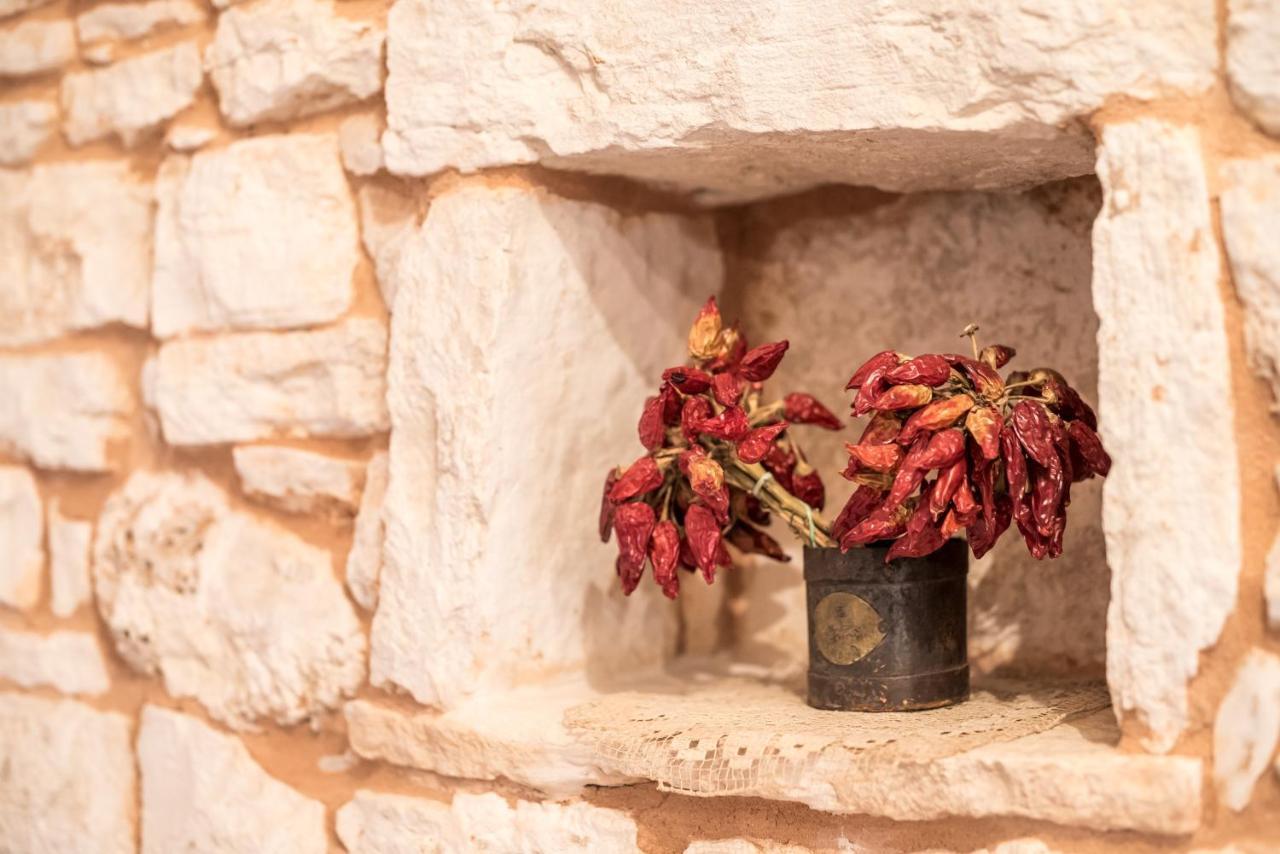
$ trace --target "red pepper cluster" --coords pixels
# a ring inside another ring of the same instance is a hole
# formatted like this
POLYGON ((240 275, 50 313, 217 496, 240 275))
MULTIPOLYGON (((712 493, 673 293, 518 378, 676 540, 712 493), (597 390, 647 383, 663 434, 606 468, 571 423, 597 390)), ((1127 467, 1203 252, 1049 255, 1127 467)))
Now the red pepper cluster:
POLYGON ((677 569, 699 570, 710 585, 719 567, 732 565, 726 542, 742 553, 761 553, 782 561, 789 559, 777 542, 760 528, 770 523, 770 511, 780 512, 793 527, 802 527, 825 502, 824 484, 787 433, 791 424, 812 424, 836 431, 843 427, 839 419, 810 395, 795 393, 767 406, 759 403, 763 382, 773 374, 788 348, 787 340, 750 347, 737 327, 725 327, 714 297, 708 300, 694 322, 688 341, 693 363, 665 370, 658 393, 646 400, 638 425, 638 436, 647 452, 625 469, 613 469, 606 478, 598 528, 603 542, 616 530, 619 552, 615 567, 627 595, 637 588, 647 562, 666 596, 674 599, 680 590, 677 569))
POLYGON ((1048 369, 1012 373, 1003 381, 998 372, 1016 353, 1011 347, 987 346, 974 359, 954 354, 907 357, 892 351, 878 353, 857 369, 846 388, 857 389, 852 413, 872 416, 858 443, 845 445, 851 458, 843 476, 859 485, 831 527, 842 549, 892 539, 886 559, 924 556, 940 548, 949 537, 964 529, 975 557, 984 556, 1014 522, 1035 559, 1061 555, 1071 483, 1107 474, 1112 463, 1097 434, 1096 415, 1059 373, 1048 369))

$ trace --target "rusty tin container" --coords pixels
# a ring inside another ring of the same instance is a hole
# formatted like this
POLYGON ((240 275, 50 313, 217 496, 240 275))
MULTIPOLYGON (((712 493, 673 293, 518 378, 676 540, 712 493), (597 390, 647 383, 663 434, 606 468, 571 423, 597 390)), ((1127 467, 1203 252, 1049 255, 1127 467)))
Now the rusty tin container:
POLYGON ((804 578, 806 582, 809 639, 808 704, 818 709, 864 711, 901 711, 930 709, 962 702, 969 694, 966 621, 968 552, 965 542, 952 539, 932 555, 883 563, 888 546, 857 547, 843 554, 836 548, 805 548, 804 578))

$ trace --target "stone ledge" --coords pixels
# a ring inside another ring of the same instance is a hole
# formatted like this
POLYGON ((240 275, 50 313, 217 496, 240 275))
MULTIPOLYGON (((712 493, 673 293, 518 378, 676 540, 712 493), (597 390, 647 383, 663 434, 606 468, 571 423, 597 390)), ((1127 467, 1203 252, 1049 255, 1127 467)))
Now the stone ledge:
POLYGON ((1201 808, 1201 761, 1195 758, 1124 753, 1114 746, 1119 736, 1103 684, 1041 685, 993 683, 975 691, 972 701, 951 709, 891 715, 865 715, 812 711, 797 693, 783 686, 696 669, 683 662, 672 675, 642 677, 609 689, 571 681, 484 698, 446 714, 361 700, 347 704, 350 739, 357 754, 454 776, 512 780, 561 797, 591 785, 618 785, 650 779, 662 789, 697 796, 750 796, 796 802, 830 813, 877 815, 897 820, 927 820, 948 817, 1017 817, 1101 830, 1127 830, 1172 835, 1192 833, 1199 825, 1201 808))

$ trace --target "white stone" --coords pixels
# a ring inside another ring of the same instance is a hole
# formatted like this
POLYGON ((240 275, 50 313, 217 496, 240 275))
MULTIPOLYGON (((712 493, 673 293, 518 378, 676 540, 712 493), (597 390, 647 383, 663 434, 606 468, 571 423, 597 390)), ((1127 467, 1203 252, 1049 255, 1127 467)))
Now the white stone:
POLYGON ((371 114, 357 114, 343 121, 339 128, 339 137, 344 167, 353 174, 364 176, 372 175, 382 169, 384 165, 380 139, 382 124, 376 116, 371 114))
POLYGON ((55 355, 0 355, 0 393, 6 404, 0 408, 0 446, 44 468, 103 472, 113 467, 108 457, 111 447, 125 439, 134 402, 116 363, 102 352, 81 352, 55 355))
POLYGON ((0 0, 0 18, 3 18, 18 14, 25 11, 46 5, 53 0, 0 0))
POLYGON ((134 822, 135 780, 130 719, 114 712, 100 712, 73 700, 52 701, 14 693, 1 693, 0 698, 0 808, 0 839, 6 851, 69 854, 132 854, 136 851, 134 822))
POLYGON ((360 212, 362 244, 374 263, 379 289, 387 308, 392 309, 394 305, 397 276, 395 269, 401 251, 416 231, 421 219, 419 215, 420 199, 409 189, 390 185, 366 183, 357 190, 360 212))
POLYGON ((105 42, 81 47, 81 57, 86 63, 93 66, 103 66, 109 64, 115 60, 118 52, 118 44, 105 42))
POLYGON ((34 606, 40 597, 41 579, 44 563, 43 534, 43 508, 35 481, 29 470, 23 467, 0 465, 0 556, 0 603, 26 610, 34 606))
POLYGON ((63 515, 56 499, 48 507, 47 521, 51 591, 51 609, 55 616, 66 618, 91 598, 90 565, 93 526, 91 522, 72 519, 63 515))
POLYGON ((175 123, 170 126, 165 135, 165 143, 170 149, 180 152, 189 152, 200 148, 212 141, 217 135, 217 131, 213 128, 197 125, 192 125, 175 123))
POLYGON ((1227 0, 1227 33, 1226 65, 1232 98, 1257 124, 1270 134, 1280 135, 1280 57, 1275 48, 1280 41, 1280 3, 1275 0, 1227 0))
POLYGON ((551 167, 614 173, 706 191, 709 202, 756 197, 824 183, 846 183, 899 191, 1027 186, 1092 172, 1091 144, 1081 122, 1113 95, 1152 99, 1174 91, 1204 91, 1215 81, 1217 29, 1212 3, 1182 2, 1145 15, 1122 5, 1055 0, 1018 4, 898 2, 871 7, 856 0, 831 0, 816 8, 770 2, 688 4, 677 0, 593 7, 588 15, 575 3, 397 1, 389 19, 386 156, 390 172, 418 175, 539 161, 551 167))
POLYGON ((1266 602, 1266 617, 1268 627, 1274 631, 1280 631, 1280 537, 1277 538, 1268 554, 1266 562, 1266 571, 1264 583, 1264 594, 1266 602))
POLYGON ((57 123, 57 108, 53 103, 39 100, 21 100, 0 105, 0 166, 17 166, 29 162, 42 145, 52 136, 57 123))
POLYGON ((627 599, 610 568, 615 556, 590 527, 564 523, 597 515, 602 471, 640 452, 632 419, 599 418, 599 413, 642 400, 660 372, 684 351, 687 319, 721 280, 722 264, 710 219, 662 214, 625 216, 601 205, 565 200, 534 189, 490 188, 477 181, 438 197, 398 261, 388 385, 391 476, 382 515, 386 529, 385 559, 372 635, 371 678, 375 685, 400 686, 422 703, 453 708, 474 694, 582 668, 615 669, 661 661, 669 647, 675 612, 652 583, 627 599), (582 355, 570 369, 563 358, 570 352, 582 355), (581 406, 587 388, 594 390, 590 406, 581 406))
POLYGON ((364 609, 371 611, 377 607, 379 581, 383 559, 383 547, 384 527, 382 519, 382 508, 389 476, 388 457, 387 452, 379 451, 370 460, 366 470, 364 486, 356 519, 351 548, 348 554, 345 569, 346 585, 353 599, 364 609))
POLYGON ((360 498, 364 475, 362 463, 302 449, 280 446, 253 445, 233 448, 233 462, 243 491, 251 498, 290 513, 323 514, 348 521, 354 517, 360 498))
POLYGON ((1221 802, 1237 813, 1248 806, 1255 785, 1270 763, 1280 737, 1280 657, 1258 648, 1253 648, 1237 673, 1233 684, 1220 705, 1214 724, 1214 778, 1221 802))
POLYGON ((1219 289, 1220 268, 1198 135, 1193 129, 1146 119, 1103 127, 1097 169, 1104 191, 1103 209, 1094 227, 1094 306, 1100 321, 1098 336, 1101 433, 1115 463, 1104 485, 1103 524, 1112 579, 1107 629, 1107 674, 1116 710, 1147 728, 1144 746, 1159 753, 1169 750, 1189 724, 1187 681, 1197 673, 1199 653, 1214 644, 1235 604, 1241 559, 1239 481, 1233 417, 1234 409, 1223 305, 1219 289))
POLYGON ((1276 399, 1280 402, 1280 248, 1274 236, 1280 232, 1280 155, 1229 161, 1222 167, 1220 201, 1222 234, 1236 292, 1244 307, 1246 343, 1252 367, 1261 376, 1270 382, 1276 399))
POLYGON ((380 321, 360 318, 318 331, 281 333, 243 333, 210 338, 169 341, 160 348, 155 371, 155 399, 166 442, 179 445, 233 442, 284 437, 326 436, 355 437, 385 431, 389 425, 386 404, 386 328, 380 321))
POLYGON ((99 695, 108 691, 110 684, 96 636, 88 632, 58 631, 45 635, 0 627, 0 677, 27 688, 47 686, 65 694, 99 695))
POLYGON ((162 675, 169 695, 198 699, 214 718, 236 729, 251 729, 257 720, 266 716, 282 724, 295 723, 334 707, 363 682, 365 641, 353 609, 333 576, 329 553, 262 519, 230 509, 225 493, 199 474, 137 472, 109 498, 99 519, 93 570, 97 605, 121 656, 139 672, 162 675))
POLYGON ((0 345, 11 346, 50 340, 71 331, 120 322, 136 327, 146 326, 152 223, 150 186, 133 175, 125 161, 93 161, 37 166, 28 172, 0 171, 0 279, 7 283, 0 291, 0 345))
POLYGON ((160 338, 194 330, 298 327, 335 320, 347 310, 352 300, 352 275, 358 256, 356 212, 339 159, 336 136, 332 134, 271 135, 240 141, 222 149, 166 159, 157 182, 158 204, 152 296, 152 323, 160 338))
POLYGON ((634 854, 638 853, 636 821, 622 811, 581 802, 562 804, 517 800, 513 806, 497 793, 456 793, 451 804, 408 796, 361 790, 337 812, 336 828, 340 840, 351 854, 391 854, 395 852, 439 852, 443 854, 465 854, 469 852, 590 852, 594 854, 634 854))
POLYGON ((142 783, 142 854, 171 854, 178 851, 203 852, 210 854, 257 854, 261 852, 289 852, 299 854, 324 854, 328 850, 324 806, 270 776, 252 757, 238 738, 221 733, 195 718, 149 704, 143 708, 137 751, 142 783))
POLYGON ((382 48, 386 33, 370 24, 338 16, 331 0, 266 0, 260 3, 234 8, 220 15, 216 35, 204 58, 212 80, 218 92, 221 111, 230 124, 237 126, 309 115, 372 96, 382 89, 382 48))
POLYGON ((28 76, 55 70, 73 60, 76 54, 76 46, 74 29, 70 21, 62 20, 47 21, 41 20, 24 21, 11 28, 0 30, 0 78, 28 76))
POLYGON ((96 6, 76 17, 76 26, 81 44, 107 40, 134 40, 163 29, 190 25, 204 21, 207 16, 205 8, 194 0, 146 0, 146 2, 108 3, 96 6))
MULTIPOLYGON (((799 846, 769 842, 756 843, 744 838, 732 838, 726 839, 694 841, 685 848, 683 854, 814 854, 814 849, 799 846)), ((862 847, 849 847, 836 850, 862 851, 862 847)), ((849 845, 848 841, 841 836, 841 841, 849 845)))
POLYGON ((62 81, 61 100, 64 116, 64 134, 73 146, 115 135, 127 146, 133 146, 143 135, 192 104, 204 78, 195 42, 184 42, 174 46, 125 59, 100 69, 66 74, 62 81))

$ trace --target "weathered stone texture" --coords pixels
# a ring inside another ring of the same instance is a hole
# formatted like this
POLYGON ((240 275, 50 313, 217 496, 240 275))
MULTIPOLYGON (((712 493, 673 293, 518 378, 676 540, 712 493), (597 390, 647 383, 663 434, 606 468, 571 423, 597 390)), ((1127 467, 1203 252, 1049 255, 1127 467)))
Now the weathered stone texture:
POLYGON ((309 115, 366 98, 382 89, 382 48, 386 33, 369 24, 339 17, 331 0, 269 0, 233 9, 220 15, 216 35, 206 54, 206 64, 219 96, 221 111, 230 124, 237 126, 309 115))
POLYGON ((43 509, 34 478, 26 468, 14 466, 0 466, 0 556, 0 603, 23 609, 31 608, 39 599, 44 561, 43 534, 43 509))
POLYGON ((1244 306, 1246 344, 1252 366, 1259 375, 1270 382, 1280 408, 1280 246, 1274 236, 1280 232, 1280 155, 1229 161, 1221 169, 1220 209, 1223 238, 1236 292, 1244 306))
POLYGON ((1080 122, 1115 93, 1142 98, 1206 89, 1214 81, 1216 23, 1212 3, 1140 4, 1140 8, 1054 0, 1031 6, 963 2, 940 9, 930 4, 898 2, 871 7, 853 0, 830 0, 815 7, 783 9, 770 2, 691 5, 673 0, 593 8, 587 15, 572 3, 398 1, 389 20, 386 156, 391 172, 422 175, 453 166, 464 170, 537 161, 559 168, 616 173, 705 191, 711 201, 766 195, 821 183, 847 183, 899 190, 991 188, 1028 185, 1091 172, 1091 143, 1080 122))
POLYGON ((71 331, 120 322, 137 327, 146 326, 152 223, 150 186, 133 175, 125 162, 96 161, 39 166, 23 172, 0 170, 0 277, 6 284, 0 291, 0 345, 9 346, 46 341, 71 331))
POLYGON ((51 0, 0 0, 0 19, 2 19, 32 9, 45 5, 53 1, 51 0))
POLYGON ((190 716, 149 705, 143 709, 137 749, 142 785, 142 854, 172 854, 183 850, 211 854, 258 854, 262 852, 290 852, 294 854, 324 854, 328 850, 324 806, 268 775, 254 760, 239 739, 223 734, 190 716))
POLYGON ((133 806, 135 797, 134 768, 129 720, 121 714, 96 711, 76 701, 52 701, 5 692, 0 695, 0 803, 0 846, 12 852, 56 852, 60 854, 131 854, 135 851, 133 806))
POLYGON ((332 573, 329 553, 266 521, 230 509, 225 493, 201 475, 137 472, 108 501, 100 517, 93 569, 98 608, 111 632, 118 652, 138 671, 161 675, 171 696, 197 698, 214 718, 234 728, 247 729, 263 717, 290 725, 336 705, 363 682, 365 642, 353 610, 332 573))
POLYGON ((1280 3, 1275 0, 1227 0, 1227 39, 1226 64, 1232 96, 1238 106, 1269 134, 1280 135, 1280 55, 1275 48, 1280 42, 1280 3))
POLYGON ((1226 806, 1238 812, 1247 808, 1257 781, 1267 769, 1280 738, 1280 657, 1254 647, 1236 674, 1235 681, 1220 705, 1214 725, 1213 772, 1220 799, 1226 806))
POLYGON ((66 518, 61 512, 55 499, 48 508, 47 521, 51 593, 51 609, 57 617, 67 617, 91 598, 90 565, 93 526, 91 522, 66 518))
POLYGON ((124 41, 137 39, 160 30, 200 23, 208 17, 204 7, 195 0, 146 0, 144 2, 108 3, 96 6, 76 17, 77 33, 82 44, 108 40, 124 41))
POLYGON ((0 78, 29 76, 55 70, 73 60, 76 54, 75 32, 71 22, 63 20, 47 21, 33 20, 23 22, 0 32, 0 78))
POLYGON ((387 429, 386 384, 386 327, 373 319, 354 319, 319 331, 280 333, 243 333, 210 338, 170 341, 160 348, 155 368, 155 403, 167 442, 182 445, 248 441, 281 437, 329 436, 348 437, 368 435, 387 429))
POLYGON ((404 687, 421 703, 453 708, 474 694, 585 667, 611 669, 660 661, 668 647, 675 612, 650 584, 626 600, 608 568, 614 557, 590 529, 565 522, 597 514, 601 471, 640 452, 631 418, 601 418, 600 412, 633 408, 682 348, 688 322, 702 298, 721 283, 721 261, 710 219, 661 214, 627 217, 600 205, 571 201, 526 188, 492 189, 478 182, 438 197, 397 261, 388 393, 392 424, 389 485, 385 502, 386 550, 372 640, 371 675, 375 685, 404 687), (590 405, 583 406, 582 389, 595 389, 590 405), (571 367, 563 359, 570 352, 582 355, 571 367))
POLYGON ((61 101, 64 113, 64 133, 70 143, 75 146, 116 134, 126 146, 133 146, 143 135, 192 104, 204 78, 198 50, 194 42, 185 42, 175 46, 119 61, 104 68, 67 74, 62 80, 61 101))
POLYGON ((217 136, 217 132, 214 128, 193 124, 174 123, 170 125, 165 136, 165 144, 171 149, 178 152, 189 152, 199 149, 211 141, 217 136))
POLYGON ((1234 433, 1230 367, 1219 282, 1220 270, 1197 131, 1145 119, 1103 128, 1097 170, 1104 189, 1103 210, 1094 228, 1094 304, 1101 323, 1098 335, 1101 432, 1115 462, 1104 486, 1103 524, 1112 579, 1107 635, 1108 680, 1117 711, 1146 727, 1145 746, 1167 752, 1189 723, 1186 683, 1197 671, 1199 652, 1214 644, 1235 604, 1241 558, 1239 481, 1234 433))
POLYGON ((376 453, 368 463, 351 545, 345 568, 346 585, 353 599, 364 609, 371 611, 377 607, 379 582, 383 559, 384 526, 382 519, 382 508, 389 477, 388 454, 381 451, 376 453))
POLYGON ((57 108, 53 103, 40 100, 23 100, 0 104, 0 166, 17 166, 29 162, 38 150, 53 135, 57 120, 57 108))
POLYGON ((60 631, 45 635, 0 627, 0 676, 24 687, 48 686, 64 694, 98 695, 106 692, 110 686, 103 659, 95 635, 85 632, 60 631))
POLYGON ((233 449, 233 461, 242 489, 251 498, 290 513, 325 514, 337 521, 349 520, 354 517, 360 498, 365 466, 359 461, 340 458, 302 449, 279 446, 257 445, 253 446, 238 446, 233 449))
POLYGON ((373 260, 380 293, 387 308, 393 309, 398 278, 395 268, 402 250, 415 234, 421 219, 419 215, 420 200, 409 190, 381 184, 368 183, 360 187, 357 194, 360 209, 361 237, 366 251, 373 260))
POLYGON ((111 466, 107 455, 113 443, 123 440, 134 404, 117 364, 103 353, 82 352, 59 355, 0 355, 0 393, 6 404, 0 408, 0 445, 43 468, 106 472, 111 466))
POLYGON ((366 176, 374 174, 384 167, 380 138, 383 128, 377 116, 372 114, 357 114, 343 121, 339 128, 339 137, 344 166, 351 174, 366 176))
POLYGON ((336 136, 332 134, 270 135, 237 142, 223 149, 167 159, 157 183, 158 207, 152 301, 153 329, 161 337, 194 330, 298 327, 335 320, 347 310, 352 298, 351 276, 358 257, 356 213, 339 158, 336 136))

